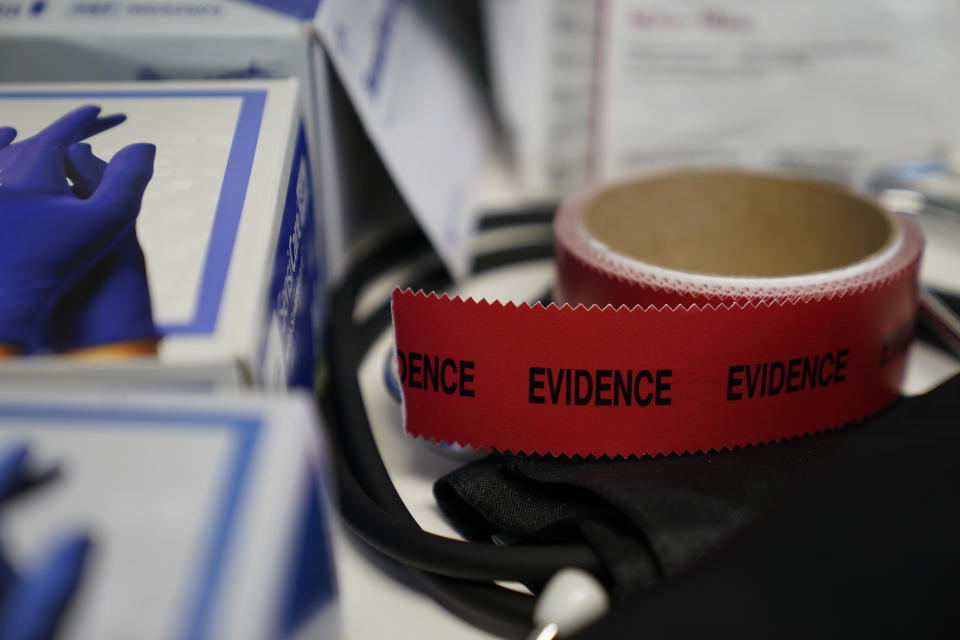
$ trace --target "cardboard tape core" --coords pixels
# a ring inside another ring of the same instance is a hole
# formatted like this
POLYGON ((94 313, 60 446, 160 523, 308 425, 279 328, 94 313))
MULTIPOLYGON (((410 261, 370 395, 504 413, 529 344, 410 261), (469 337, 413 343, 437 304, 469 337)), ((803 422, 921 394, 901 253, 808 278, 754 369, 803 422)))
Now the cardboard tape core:
POLYGON ((879 253, 893 241, 894 226, 890 213, 842 188, 818 182, 732 172, 704 172, 662 176, 641 181, 623 183, 600 192, 586 204, 581 218, 584 231, 611 251, 639 261, 669 269, 722 276, 773 277, 829 271, 854 264, 879 253))
POLYGON ((419 437, 504 451, 577 455, 634 455, 689 452, 760 443, 832 428, 860 419, 887 405, 897 396, 916 310, 917 272, 923 242, 913 224, 840 187, 812 181, 728 171, 697 171, 660 175, 592 188, 565 201, 555 219, 558 298, 563 305, 513 305, 394 291, 393 310, 406 430, 419 437))

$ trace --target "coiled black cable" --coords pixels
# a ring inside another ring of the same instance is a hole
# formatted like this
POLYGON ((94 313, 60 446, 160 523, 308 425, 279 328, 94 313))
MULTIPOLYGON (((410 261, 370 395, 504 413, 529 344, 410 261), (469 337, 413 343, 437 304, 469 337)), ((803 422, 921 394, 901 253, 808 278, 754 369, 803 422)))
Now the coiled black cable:
MULTIPOLYGON (((445 270, 418 229, 414 225, 393 234, 356 264, 332 297, 327 356, 329 381, 320 397, 326 412, 341 513, 347 525, 356 535, 375 548, 409 567, 435 599, 470 623, 505 637, 522 637, 532 626, 533 597, 492 584, 497 580, 543 583, 560 568, 574 566, 600 574, 600 562, 589 546, 573 544, 501 546, 455 540, 423 531, 404 505, 391 480, 377 448, 365 410, 356 370, 370 347, 391 322, 389 299, 362 320, 355 320, 354 308, 366 284, 400 263, 416 259, 421 267, 414 281, 396 284, 416 289, 441 290, 451 284, 445 270)), ((476 272, 553 255, 552 247, 548 242, 492 251, 477 257, 474 266, 476 272)), ((550 210, 525 214, 487 217, 481 224, 481 229, 503 229, 514 225, 548 224, 553 214, 550 210)))

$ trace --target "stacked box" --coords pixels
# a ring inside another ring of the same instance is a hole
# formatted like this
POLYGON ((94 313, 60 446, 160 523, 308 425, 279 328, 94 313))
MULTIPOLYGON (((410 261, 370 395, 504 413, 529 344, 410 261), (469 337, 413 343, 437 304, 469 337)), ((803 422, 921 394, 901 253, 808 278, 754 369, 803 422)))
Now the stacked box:
POLYGON ((56 469, 22 494, 0 500, 4 560, 17 574, 27 576, 46 567, 51 549, 76 536, 89 541, 70 602, 62 617, 57 637, 104 640, 127 638, 337 638, 337 594, 323 487, 325 463, 309 396, 280 399, 255 396, 131 396, 34 393, 0 394, 0 458, 8 459, 8 452, 26 446, 27 455, 20 469, 26 480, 40 469, 56 469))
MULTIPOLYGON (((38 195, 30 192, 27 204, 20 204, 14 172, 28 167, 43 150, 41 131, 44 127, 61 128, 72 117, 100 117, 120 113, 127 119, 93 135, 70 132, 58 144, 88 145, 94 163, 122 157, 124 147, 155 146, 155 158, 143 158, 141 171, 151 171, 140 198, 125 203, 123 227, 103 232, 86 254, 67 255, 77 247, 10 264, 5 285, 13 299, 0 307, 0 344, 6 343, 19 357, 0 360, 0 377, 5 383, 100 384, 187 388, 312 386, 321 308, 315 289, 319 268, 314 231, 312 183, 296 80, 270 81, 0 86, 0 122, 18 131, 13 143, 0 151, 0 177, 0 198, 9 193, 4 215, 22 217, 38 195), (73 260, 50 285, 44 304, 35 304, 29 329, 16 330, 16 317, 5 320, 12 335, 4 335, 4 314, 17 314, 17 302, 61 257, 73 260)), ((59 155, 60 171, 49 180, 78 206, 95 202, 99 197, 68 189, 69 157, 65 149, 59 155)), ((40 217, 27 217, 35 221, 35 234, 54 233, 40 217)), ((48 244, 38 242, 36 251, 48 251, 48 244)), ((6 243, 18 242, 11 232, 6 243)))

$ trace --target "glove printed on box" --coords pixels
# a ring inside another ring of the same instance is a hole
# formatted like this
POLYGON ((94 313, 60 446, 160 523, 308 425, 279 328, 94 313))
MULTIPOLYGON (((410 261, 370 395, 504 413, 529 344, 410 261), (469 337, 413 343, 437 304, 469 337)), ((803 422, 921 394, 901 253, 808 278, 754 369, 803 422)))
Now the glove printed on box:
POLYGON ((112 342, 155 338, 143 255, 136 238, 134 225, 145 190, 152 176, 155 146, 139 142, 123 148, 107 163, 94 156, 90 147, 82 141, 126 120, 122 114, 99 117, 100 107, 82 106, 60 118, 34 136, 15 142, 16 130, 0 126, 0 222, 5 230, 0 237, 0 343, 22 352, 63 351, 112 342))
MULTIPOLYGON (((14 566, 0 540, 0 638, 7 640, 51 640, 56 637, 59 623, 81 584, 91 543, 89 536, 83 531, 62 532, 40 554, 14 566)), ((0 506, 42 485, 52 477, 48 474, 37 473, 30 461, 26 445, 15 445, 4 449, 0 454, 0 506)))

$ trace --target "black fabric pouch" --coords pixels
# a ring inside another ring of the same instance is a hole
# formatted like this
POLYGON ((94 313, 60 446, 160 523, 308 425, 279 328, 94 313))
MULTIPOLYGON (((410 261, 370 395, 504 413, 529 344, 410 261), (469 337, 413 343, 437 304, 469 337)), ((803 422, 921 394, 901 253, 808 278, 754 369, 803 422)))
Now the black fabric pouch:
POLYGON ((618 608, 584 637, 681 637, 736 634, 741 637, 858 637, 868 633, 925 636, 959 631, 956 601, 960 563, 960 376, 921 397, 899 399, 892 407, 858 425, 783 442, 707 454, 634 459, 568 459, 491 455, 438 480, 434 492, 445 515, 469 539, 534 540, 585 540, 605 561, 618 608))
POLYGON ((584 541, 595 549, 609 571, 606 577, 617 594, 654 585, 672 575, 715 547, 722 539, 755 517, 767 502, 791 480, 806 461, 848 434, 841 430, 768 445, 705 454, 660 456, 655 458, 584 459, 491 454, 438 480, 433 491, 444 516, 468 539, 508 543, 543 541, 563 542, 584 541))

